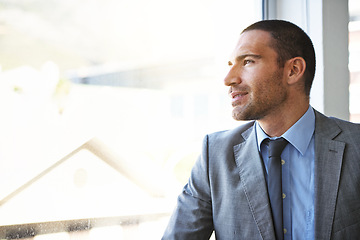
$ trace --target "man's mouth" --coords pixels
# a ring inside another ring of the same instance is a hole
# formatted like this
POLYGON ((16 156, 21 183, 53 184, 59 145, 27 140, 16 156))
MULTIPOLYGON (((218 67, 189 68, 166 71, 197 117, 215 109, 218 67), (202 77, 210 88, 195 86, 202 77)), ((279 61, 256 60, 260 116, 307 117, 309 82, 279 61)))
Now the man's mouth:
POLYGON ((247 96, 248 92, 240 91, 242 92, 233 92, 231 93, 232 103, 233 105, 237 105, 238 104, 247 96))

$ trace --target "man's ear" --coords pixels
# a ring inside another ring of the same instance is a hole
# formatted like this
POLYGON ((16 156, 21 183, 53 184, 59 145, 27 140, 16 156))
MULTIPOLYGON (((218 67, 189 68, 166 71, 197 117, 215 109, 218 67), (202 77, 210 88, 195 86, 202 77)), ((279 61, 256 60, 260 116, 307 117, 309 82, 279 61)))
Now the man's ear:
POLYGON ((294 84, 298 82, 303 76, 305 72, 306 67, 306 63, 304 59, 301 57, 294 57, 296 58, 289 59, 287 62, 288 83, 289 84, 294 84))

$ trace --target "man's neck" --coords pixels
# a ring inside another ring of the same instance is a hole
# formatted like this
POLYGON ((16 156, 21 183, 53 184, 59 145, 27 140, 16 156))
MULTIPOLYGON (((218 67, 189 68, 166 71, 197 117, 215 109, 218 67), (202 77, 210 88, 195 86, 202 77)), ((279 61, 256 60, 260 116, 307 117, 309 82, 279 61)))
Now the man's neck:
POLYGON ((261 127, 268 136, 273 137, 279 137, 285 133, 292 126, 305 114, 309 107, 309 103, 305 104, 303 104, 303 106, 292 107, 286 109, 288 110, 284 111, 280 111, 275 114, 267 116, 261 119, 257 120, 261 127))

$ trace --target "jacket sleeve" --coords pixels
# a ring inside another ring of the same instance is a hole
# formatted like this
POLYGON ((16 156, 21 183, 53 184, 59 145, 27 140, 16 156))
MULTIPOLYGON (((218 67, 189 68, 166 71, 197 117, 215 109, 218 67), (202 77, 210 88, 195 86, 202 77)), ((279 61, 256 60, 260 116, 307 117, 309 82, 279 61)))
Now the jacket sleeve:
POLYGON ((177 205, 171 217, 162 239, 165 240, 196 240, 209 239, 213 231, 212 209, 211 192, 210 190, 208 158, 208 136, 206 136, 203 142, 203 146, 202 153, 192 169, 190 179, 183 189, 182 193, 178 197, 177 205))

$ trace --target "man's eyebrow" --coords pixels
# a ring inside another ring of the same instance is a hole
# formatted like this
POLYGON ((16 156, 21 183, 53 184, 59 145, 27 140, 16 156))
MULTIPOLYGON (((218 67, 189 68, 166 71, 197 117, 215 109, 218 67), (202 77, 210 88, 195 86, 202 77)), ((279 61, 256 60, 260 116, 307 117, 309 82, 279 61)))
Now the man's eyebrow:
POLYGON ((248 57, 251 57, 259 59, 261 58, 261 55, 255 54, 242 54, 244 55, 240 55, 235 58, 236 61, 240 61, 248 57))

